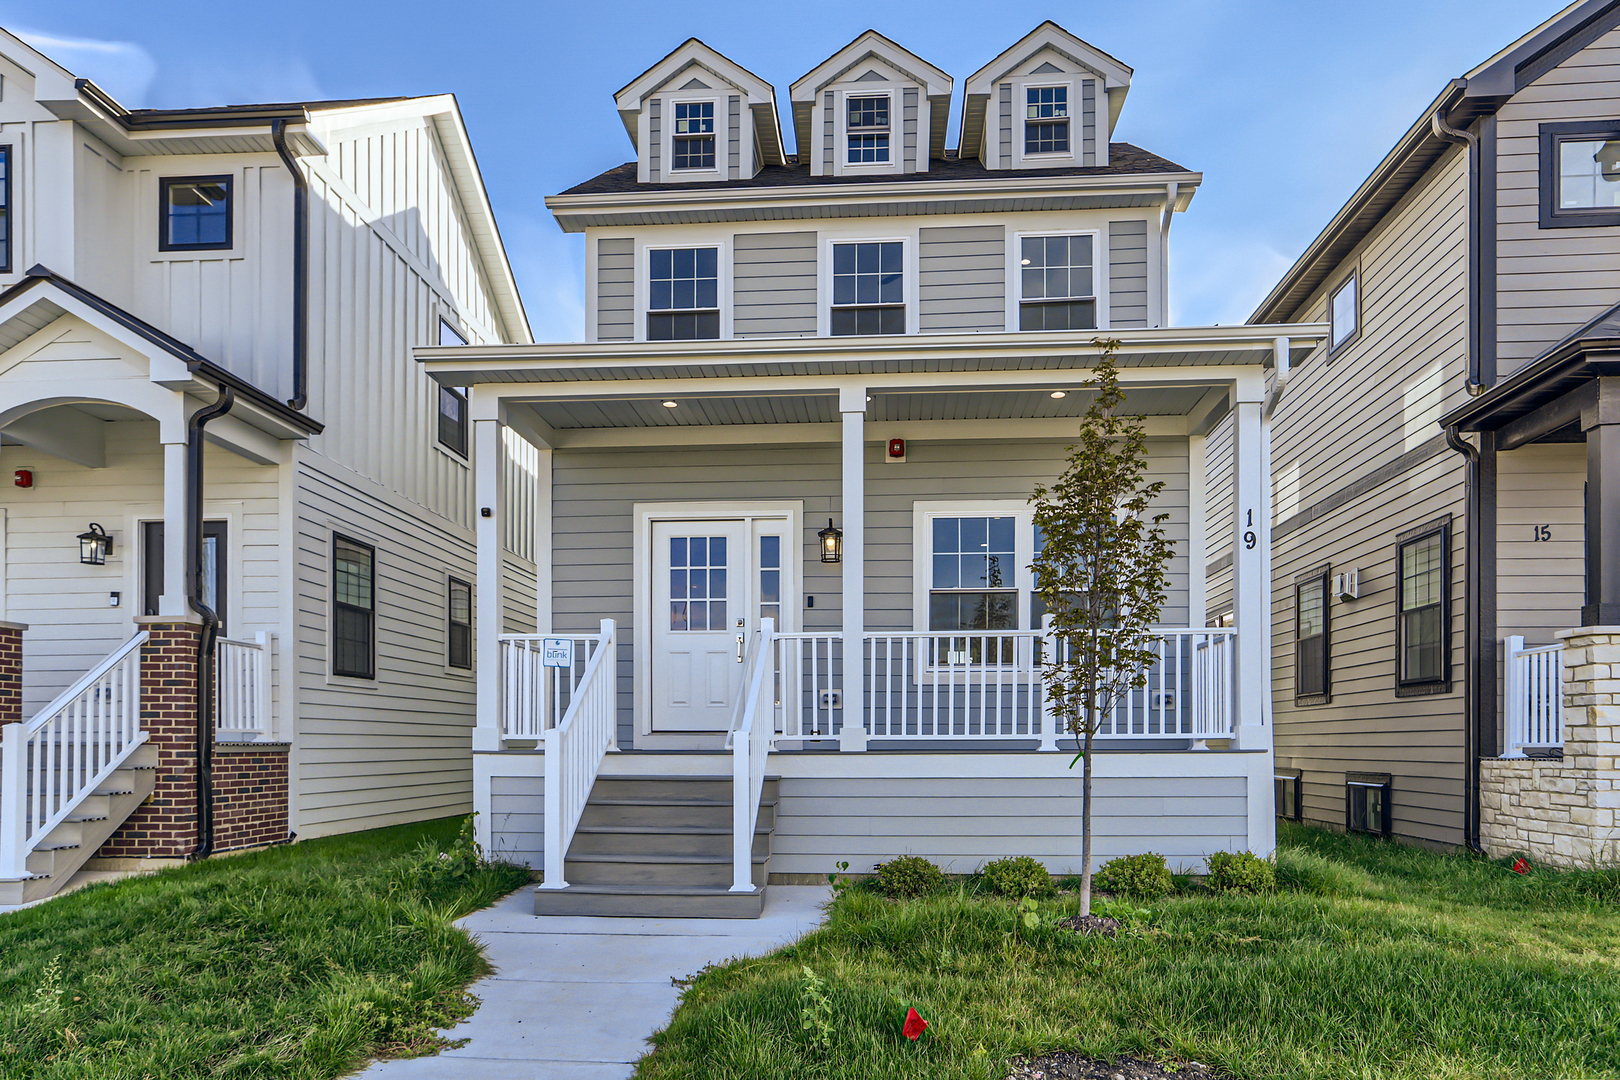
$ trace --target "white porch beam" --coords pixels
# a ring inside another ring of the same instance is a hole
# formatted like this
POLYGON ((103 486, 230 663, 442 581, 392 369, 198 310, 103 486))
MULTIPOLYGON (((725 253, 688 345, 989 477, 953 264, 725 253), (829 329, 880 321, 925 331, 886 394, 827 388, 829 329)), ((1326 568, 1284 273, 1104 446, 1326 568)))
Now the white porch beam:
POLYGON ((861 692, 864 682, 862 678, 864 619, 864 491, 865 445, 864 430, 867 390, 864 385, 846 385, 840 388, 839 407, 842 419, 842 478, 841 487, 843 518, 842 579, 843 679, 843 721, 839 749, 846 751, 864 751, 866 747, 865 716, 861 692))
POLYGON ((205 438, 210 442, 259 465, 275 465, 281 463, 284 453, 284 444, 279 440, 231 415, 226 415, 211 421, 205 431, 205 438))
POLYGON ((500 663, 498 638, 501 631, 501 580, 502 576, 501 529, 503 514, 501 483, 501 422, 491 419, 473 419, 473 465, 475 485, 476 578, 477 702, 473 749, 481 752, 503 749, 500 721, 500 663))
POLYGON ((4 427, 4 434, 32 449, 88 468, 99 469, 106 467, 105 422, 71 407, 58 407, 47 412, 33 413, 13 421, 4 427))
MULTIPOLYGON (((812 423, 668 426, 651 428, 552 429, 555 449, 588 449, 731 445, 837 445, 843 441, 843 424, 839 423, 812 423)), ((1041 418, 1020 420, 903 421, 881 422, 881 431, 874 430, 867 442, 880 442, 893 436, 917 442, 991 440, 1004 441, 1029 441, 1074 438, 1080 418, 1041 418)), ((1144 427, 1149 437, 1183 437, 1188 433, 1185 416, 1153 416, 1144 418, 1144 427)))
POLYGON ((1262 400, 1239 400, 1234 406, 1234 618, 1237 637, 1236 703, 1237 707, 1237 745, 1243 749, 1271 749, 1271 731, 1266 721, 1270 704, 1270 643, 1268 611, 1271 601, 1271 589, 1267 575, 1270 513, 1268 443, 1262 400))

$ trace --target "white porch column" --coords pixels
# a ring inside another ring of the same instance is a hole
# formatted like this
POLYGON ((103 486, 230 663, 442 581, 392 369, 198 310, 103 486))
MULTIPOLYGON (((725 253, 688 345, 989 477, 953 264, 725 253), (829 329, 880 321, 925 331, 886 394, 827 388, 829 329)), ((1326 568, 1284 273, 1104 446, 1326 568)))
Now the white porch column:
POLYGON ((553 565, 552 480, 553 450, 549 447, 539 447, 536 480, 534 556, 536 567, 536 633, 549 634, 553 629, 553 565))
POLYGON ((476 387, 472 390, 473 464, 475 478, 476 588, 477 699, 473 750, 499 750, 504 748, 500 722, 501 678, 498 636, 501 632, 501 582, 502 574, 501 529, 504 512, 501 487, 501 427, 498 402, 486 388, 476 387))
POLYGON ((1236 746, 1242 749, 1271 749, 1271 732, 1266 720, 1270 710, 1270 657, 1269 610, 1271 598, 1267 555, 1270 537, 1269 446, 1262 403, 1263 386, 1257 377, 1252 387, 1239 383, 1234 406, 1234 569, 1233 590, 1236 643, 1236 746))
POLYGON ((163 441, 164 478, 164 519, 163 592, 159 599, 159 614, 163 616, 178 616, 186 614, 186 517, 187 445, 184 439, 184 424, 162 424, 162 435, 172 438, 177 434, 181 441, 163 441))
POLYGON ((1187 625, 1194 629, 1205 627, 1207 619, 1207 482, 1206 437, 1201 434, 1188 437, 1188 522, 1189 592, 1187 625))
POLYGON ((863 692, 864 570, 864 419, 866 408, 866 386, 844 386, 840 390, 840 410, 842 418, 842 472, 843 540, 842 559, 843 667, 843 721, 839 749, 846 751, 865 751, 866 734, 863 692))

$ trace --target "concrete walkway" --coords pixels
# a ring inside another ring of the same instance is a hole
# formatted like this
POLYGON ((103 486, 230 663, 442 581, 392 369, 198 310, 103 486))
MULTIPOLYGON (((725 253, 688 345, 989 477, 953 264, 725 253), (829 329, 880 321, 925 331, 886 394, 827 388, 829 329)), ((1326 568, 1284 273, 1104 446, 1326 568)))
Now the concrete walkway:
POLYGON ((681 994, 671 979, 684 979, 708 963, 764 952, 793 940, 820 923, 827 887, 772 885, 760 920, 654 920, 533 916, 532 887, 521 889, 491 908, 470 915, 459 923, 483 942, 496 973, 472 986, 483 1003, 467 1021, 446 1033, 452 1039, 469 1038, 469 1044, 434 1057, 375 1063, 358 1075, 371 1080, 624 1080, 648 1048, 647 1037, 666 1024, 681 994))

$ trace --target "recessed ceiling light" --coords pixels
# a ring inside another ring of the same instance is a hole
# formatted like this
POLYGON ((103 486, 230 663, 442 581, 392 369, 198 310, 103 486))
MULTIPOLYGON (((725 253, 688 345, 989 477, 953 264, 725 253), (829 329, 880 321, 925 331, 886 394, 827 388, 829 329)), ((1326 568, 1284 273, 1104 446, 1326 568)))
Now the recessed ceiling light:
POLYGON ((1054 399, 1061 399, 1066 397, 1066 391, 1058 390, 1050 393, 1050 397, 1054 399))
POLYGON ((1028 257, 1021 260, 1021 264, 1025 266, 1030 265, 1031 261, 1028 257))
POLYGON ((666 400, 661 403, 663 407, 672 409, 677 407, 678 403, 673 400, 666 400))

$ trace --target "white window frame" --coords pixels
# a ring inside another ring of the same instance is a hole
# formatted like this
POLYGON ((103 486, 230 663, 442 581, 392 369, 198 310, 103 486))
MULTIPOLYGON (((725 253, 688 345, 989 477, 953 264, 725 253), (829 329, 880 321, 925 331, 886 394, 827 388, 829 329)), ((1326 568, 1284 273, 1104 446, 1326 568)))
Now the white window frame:
POLYGON ((935 518, 986 517, 1013 517, 1015 521, 1015 555, 1018 630, 1029 630, 1030 598, 1034 588, 1034 574, 1029 568, 1033 560, 1034 523, 1033 510, 1025 500, 953 500, 949 501, 916 501, 913 510, 913 629, 928 634, 929 597, 932 591, 932 522, 935 518))
POLYGON ((823 237, 818 278, 818 337, 831 337, 831 314, 833 306, 833 280, 834 246, 842 244, 902 242, 903 291, 906 317, 905 335, 883 335, 889 337, 911 336, 919 333, 919 289, 918 244, 916 235, 891 235, 873 236, 854 234, 823 237))
POLYGON ((1108 261, 1105 255, 1107 237, 1103 229, 1094 228, 1080 228, 1009 231, 1007 262, 1007 279, 1013 286, 1007 290, 1008 302, 1006 317, 1006 331, 1036 334, 1043 333, 1062 333, 1066 331, 1020 331, 1022 299, 1022 243, 1025 238, 1090 235, 1093 243, 1093 283, 1096 306, 1097 331, 1108 329, 1110 325, 1110 314, 1108 306, 1108 261))
POLYGON ((839 174, 858 175, 878 175, 900 173, 903 169, 903 129, 904 119, 895 103, 904 101, 903 85, 891 82, 868 82, 836 91, 835 100, 838 113, 836 126, 838 133, 835 151, 839 174), (889 100, 889 123, 890 161, 881 163, 851 162, 849 156, 848 100, 850 98, 885 97, 889 100))
POLYGON ((712 247, 717 251, 718 284, 717 288, 720 318, 719 338, 697 340, 730 340, 733 335, 733 316, 731 300, 733 272, 729 241, 725 239, 699 237, 687 241, 661 240, 656 243, 645 242, 638 238, 636 242, 634 293, 633 297, 634 309, 636 313, 633 340, 639 343, 647 342, 647 319, 650 312, 650 268, 651 252, 655 250, 678 250, 712 247))
POLYGON ((672 181, 676 179, 720 180, 726 177, 729 158, 729 116, 726 105, 727 98, 712 91, 696 92, 673 92, 661 96, 661 179, 672 181), (676 104, 711 103, 714 108, 715 132, 715 165, 711 168, 688 168, 676 169, 673 164, 673 147, 675 138, 676 104))
POLYGON ((1358 265, 1351 268, 1327 294, 1326 313, 1330 331, 1328 341, 1328 356, 1334 356, 1356 343, 1362 333, 1362 291, 1360 287, 1360 270, 1358 265), (1340 340, 1337 335, 1338 328, 1334 313, 1337 299, 1347 287, 1354 288, 1353 325, 1347 334, 1340 340))
POLYGON ((1012 166, 1017 167, 1027 161, 1040 165, 1059 163, 1082 164, 1084 152, 1084 83, 1097 81, 1084 74, 1072 73, 1060 76, 1052 72, 1052 77, 1028 76, 1014 82, 1014 99, 1015 127, 1012 146, 1013 159, 1012 166), (1053 88, 1066 87, 1069 107, 1069 151, 1026 154, 1027 92, 1031 89, 1053 88))

